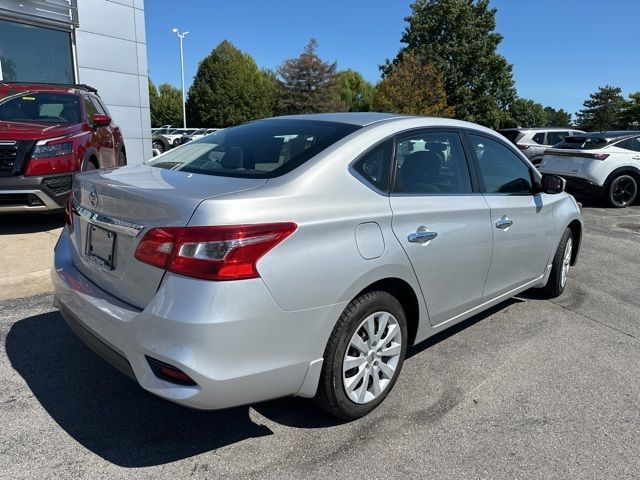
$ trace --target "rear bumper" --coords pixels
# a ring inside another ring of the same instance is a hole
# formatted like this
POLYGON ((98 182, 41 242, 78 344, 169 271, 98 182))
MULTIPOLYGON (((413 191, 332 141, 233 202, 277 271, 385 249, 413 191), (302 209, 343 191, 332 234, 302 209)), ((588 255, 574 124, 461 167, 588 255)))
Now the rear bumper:
POLYGON ((0 177, 0 213, 32 212, 45 211, 54 211, 64 209, 66 200, 71 190, 72 174, 68 173, 59 175, 35 176, 18 176, 0 177))
POLYGON ((314 396, 317 387, 324 349, 330 332, 345 305, 341 304, 293 312, 283 311, 277 305, 261 279, 232 282, 209 282, 167 274, 155 297, 143 311, 119 300, 97 286, 80 273, 72 263, 69 236, 65 228, 57 245, 52 273, 56 302, 71 328, 97 353, 126 374, 132 375, 143 388, 165 399, 197 409, 219 409, 291 395, 314 396), (196 385, 181 385, 158 378, 148 363, 147 356, 180 369, 193 379, 196 385))
POLYGON ((603 195, 605 191, 604 187, 583 178, 559 174, 563 178, 566 180, 566 188, 567 192, 575 194, 579 196, 584 195, 595 197, 598 197, 603 195))

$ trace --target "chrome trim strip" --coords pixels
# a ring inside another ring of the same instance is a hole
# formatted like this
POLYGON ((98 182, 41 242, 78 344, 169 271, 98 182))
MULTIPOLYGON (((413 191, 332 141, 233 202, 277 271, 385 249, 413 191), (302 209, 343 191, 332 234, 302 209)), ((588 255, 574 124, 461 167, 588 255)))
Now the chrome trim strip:
POLYGON ((13 212, 43 211, 48 210, 61 210, 65 207, 58 204, 44 192, 40 190, 26 189, 21 189, 19 190, 0 190, 0 197, 4 194, 32 194, 38 197, 42 201, 44 205, 37 206, 21 205, 0 206, 0 213, 13 212))
POLYGON ((0 140, 0 146, 13 146, 17 144, 17 141, 13 140, 0 140))
POLYGON ((77 205, 75 201, 73 209, 76 214, 86 219, 92 223, 107 229, 125 234, 134 237, 136 237, 145 227, 142 225, 137 224, 110 217, 100 213, 92 211, 81 205, 77 205))

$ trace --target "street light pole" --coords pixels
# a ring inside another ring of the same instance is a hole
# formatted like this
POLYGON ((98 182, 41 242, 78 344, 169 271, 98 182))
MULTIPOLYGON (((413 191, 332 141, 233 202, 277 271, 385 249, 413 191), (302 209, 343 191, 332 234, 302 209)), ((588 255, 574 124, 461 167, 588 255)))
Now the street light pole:
POLYGON ((183 128, 187 129, 186 128, 186 104, 185 95, 184 72, 183 47, 183 41, 185 37, 189 32, 180 32, 175 26, 172 30, 172 32, 176 33, 179 38, 180 46, 180 56, 181 74, 182 96, 183 123, 183 128))

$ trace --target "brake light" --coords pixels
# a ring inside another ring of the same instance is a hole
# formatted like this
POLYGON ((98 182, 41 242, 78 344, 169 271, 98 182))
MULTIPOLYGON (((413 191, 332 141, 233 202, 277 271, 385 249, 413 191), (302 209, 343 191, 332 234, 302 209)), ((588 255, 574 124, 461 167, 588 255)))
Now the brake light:
POLYGON ((606 160, 609 156, 609 154, 590 154, 590 157, 596 160, 606 160))
POLYGON ((70 194, 67 199, 65 210, 65 224, 70 228, 68 229, 73 230, 73 194, 70 194))
POLYGON ((256 265, 259 259, 293 233, 297 228, 296 223, 274 223, 270 224, 198 227, 177 227, 155 228, 147 232, 136 249, 135 258, 145 263, 179 274, 202 279, 222 281, 255 278, 259 277, 256 265))
POLYGON ((521 150, 526 150, 530 148, 531 146, 532 145, 521 144, 517 144, 517 148, 521 150))

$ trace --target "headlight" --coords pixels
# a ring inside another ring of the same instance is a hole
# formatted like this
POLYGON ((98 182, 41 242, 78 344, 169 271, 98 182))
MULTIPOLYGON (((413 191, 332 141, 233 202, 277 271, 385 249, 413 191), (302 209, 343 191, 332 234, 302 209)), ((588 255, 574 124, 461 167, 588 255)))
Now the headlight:
POLYGON ((71 155, 73 151, 73 142, 66 142, 64 143, 55 144, 47 145, 36 145, 31 155, 31 158, 44 158, 60 156, 71 155))

